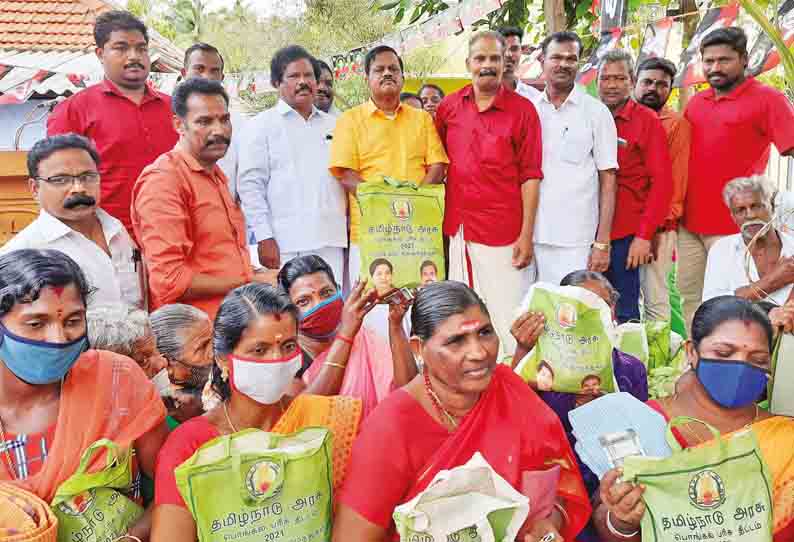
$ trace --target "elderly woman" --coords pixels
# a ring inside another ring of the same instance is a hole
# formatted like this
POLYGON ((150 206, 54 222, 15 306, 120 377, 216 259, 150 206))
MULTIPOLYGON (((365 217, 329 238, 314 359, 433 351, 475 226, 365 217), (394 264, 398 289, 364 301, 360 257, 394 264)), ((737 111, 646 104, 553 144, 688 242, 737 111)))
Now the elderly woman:
MULTIPOLYGON (((177 488, 174 469, 186 461, 204 444, 217 437, 253 428, 276 433, 289 434, 307 427, 327 427, 333 435, 333 473, 335 486, 344 478, 353 437, 357 432, 361 414, 361 401, 346 397, 328 397, 304 394, 292 398, 287 391, 301 365, 301 351, 298 345, 298 310, 286 294, 268 285, 252 283, 238 288, 229 293, 221 304, 215 320, 213 335, 215 362, 212 372, 212 385, 222 400, 219 405, 205 414, 185 422, 172 432, 158 457, 153 533, 153 539, 174 542, 194 542, 197 538, 197 522, 210 523, 213 518, 194 518, 177 488)), ((275 526, 272 533, 260 532, 260 539, 266 540, 279 535, 275 526)), ((208 495, 196 494, 191 499, 200 499, 208 495)))
POLYGON ((206 313, 190 305, 182 304, 169 304, 158 309, 149 316, 158 349, 166 359, 169 378, 173 386, 172 398, 169 402, 169 413, 175 422, 168 421, 170 425, 175 425, 193 417, 203 414, 202 393, 208 380, 213 362, 212 341, 212 325, 206 313))
POLYGON ((794 237, 780 231, 777 225, 772 224, 772 190, 767 180, 762 175, 744 178, 737 178, 726 185, 723 191, 723 197, 740 232, 720 239, 709 250, 703 290, 703 301, 722 295, 735 295, 752 301, 769 300, 781 306, 790 298, 794 281, 794 237))
POLYGON ((590 505, 571 450, 559 420, 527 385, 506 366, 497 363, 499 341, 484 302, 463 283, 446 281, 429 284, 418 293, 412 311, 411 349, 424 363, 424 373, 390 395, 368 419, 355 445, 347 477, 339 494, 333 541, 380 542, 396 538, 392 514, 397 506, 410 500, 425 489, 439 471, 465 464, 476 452, 480 452, 497 473, 520 491, 523 472, 549 469, 554 464, 562 467, 556 502, 551 514, 545 517, 530 517, 521 532, 527 542, 573 540, 590 515, 590 505))
MULTIPOLYGON (((794 491, 794 463, 791 451, 794 447, 794 425, 790 419, 770 415, 755 404, 766 388, 771 365, 773 332, 770 323, 763 311, 745 299, 733 296, 722 296, 705 301, 694 315, 691 340, 686 343, 686 354, 692 369, 681 378, 675 396, 647 403, 669 420, 679 416, 688 416, 710 424, 726 436, 749 426, 755 434, 772 479, 773 497, 774 541, 794 541, 794 512, 791 505, 791 496, 794 491)), ((600 496, 601 502, 593 516, 603 540, 640 540, 640 521, 646 510, 642 500, 643 487, 619 482, 620 473, 614 470, 607 473, 601 481, 600 496)), ((714 439, 709 430, 701 424, 690 423, 672 431, 683 448, 694 447, 714 439)))
MULTIPOLYGON (((15 482, 50 503, 58 487, 78 469, 82 453, 100 438, 110 439, 122 448, 132 446, 135 450, 133 470, 136 479, 140 471, 153 476, 156 455, 166 437, 165 410, 156 390, 139 366, 128 357, 105 351, 89 349, 86 333, 86 303, 91 291, 84 275, 76 263, 63 253, 52 250, 29 250, 25 249, 0 256, 0 442, 0 480, 15 482)), ((136 524, 129 532, 139 537, 148 537, 148 527, 136 524)), ((104 459, 98 455, 88 466, 89 470, 104 467, 104 459)), ((136 482, 127 489, 132 493, 136 482)))
POLYGON ((145 311, 125 305, 102 305, 91 307, 87 314, 89 344, 96 350, 106 350, 129 357, 136 361, 150 380, 155 384, 161 396, 170 396, 170 383, 166 369, 166 360, 158 350, 148 316, 145 311))
POLYGON ((321 258, 313 254, 292 259, 283 266, 278 277, 280 286, 288 293, 300 312, 300 342, 310 365, 303 377, 311 393, 326 395, 336 394, 347 395, 361 399, 365 416, 396 387, 403 385, 416 375, 416 368, 402 325, 406 306, 397 305, 388 307, 390 346, 362 322, 374 306, 375 292, 365 293, 366 282, 357 282, 346 302, 342 298, 331 267, 321 258))

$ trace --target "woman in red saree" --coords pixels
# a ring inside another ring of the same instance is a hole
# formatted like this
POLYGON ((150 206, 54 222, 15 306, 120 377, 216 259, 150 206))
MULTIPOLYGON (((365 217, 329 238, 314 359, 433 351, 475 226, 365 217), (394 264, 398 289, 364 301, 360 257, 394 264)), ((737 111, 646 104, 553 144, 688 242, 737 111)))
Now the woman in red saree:
POLYGON ((397 538, 391 515, 397 506, 408 501, 425 489, 439 471, 465 464, 475 452, 480 452, 497 473, 518 490, 530 497, 530 514, 520 533, 520 540, 527 542, 573 540, 590 516, 590 503, 560 420, 509 367, 497 363, 499 343, 486 307, 474 292, 461 283, 448 281, 431 284, 420 291, 413 306, 411 347, 415 355, 424 361, 425 372, 382 402, 366 422, 354 446, 347 476, 338 495, 333 541, 381 542, 397 538), (538 495, 523 479, 556 466, 560 467, 560 479, 556 495, 538 495))

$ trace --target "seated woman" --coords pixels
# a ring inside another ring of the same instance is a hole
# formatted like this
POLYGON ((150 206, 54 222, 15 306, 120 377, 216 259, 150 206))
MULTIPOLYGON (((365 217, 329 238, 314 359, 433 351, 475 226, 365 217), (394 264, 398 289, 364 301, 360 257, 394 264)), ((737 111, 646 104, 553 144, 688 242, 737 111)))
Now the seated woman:
POLYGON ((316 254, 293 258, 283 266, 278 277, 279 285, 286 291, 301 313, 299 341, 310 365, 303 377, 310 393, 325 395, 340 394, 362 399, 364 417, 395 388, 406 384, 416 373, 416 367, 401 323, 407 307, 400 305, 390 305, 389 310, 390 345, 386 344, 377 334, 362 323, 368 312, 374 307, 375 291, 365 294, 366 282, 357 282, 348 299, 344 302, 330 266, 316 254))
POLYGON ((139 365, 146 375, 153 383, 162 397, 167 397, 171 395, 170 382, 166 368, 166 360, 158 350, 147 313, 142 310, 125 305, 95 305, 88 310, 87 317, 89 343, 93 349, 109 351, 132 358, 139 365))
POLYGON ((202 393, 207 384, 213 362, 212 339, 212 325, 206 313, 190 305, 177 303, 163 306, 152 313, 149 317, 158 349, 166 359, 169 378, 173 385, 172 397, 166 401, 169 407, 169 425, 175 426, 193 417, 203 414, 202 393))
POLYGON ((425 489, 439 471, 464 465, 478 450, 498 474, 520 491, 523 472, 545 470, 555 465, 562 466, 555 507, 547 517, 531 517, 522 529, 527 541, 573 540, 589 517, 590 505, 570 447, 558 419, 526 384, 506 366, 497 363, 499 342, 486 307, 479 297, 463 283, 444 281, 425 286, 417 295, 412 311, 412 351, 423 360, 424 374, 418 375, 405 387, 392 393, 370 416, 355 444, 347 478, 338 496, 333 541, 379 542, 396 539, 392 514, 397 506, 408 501, 425 489))
POLYGON ((218 436, 232 434, 250 427, 286 435, 307 427, 327 427, 333 434, 333 473, 335 486, 344 478, 353 438, 357 432, 361 414, 360 401, 347 397, 326 397, 304 394, 293 398, 285 394, 301 364, 301 352, 298 346, 298 311, 286 294, 268 285, 252 283, 238 288, 229 293, 221 304, 214 323, 215 364, 212 370, 212 384, 223 403, 205 414, 185 422, 172 432, 158 457, 153 530, 153 539, 171 542, 195 542, 197 535, 196 522, 186 507, 176 484, 174 469, 190 458, 199 447, 218 436))
MULTIPOLYGON (((109 352, 89 349, 86 333, 86 303, 91 291, 78 264, 59 251, 24 249, 0 256, 0 447, 0 480, 13 481, 50 503, 58 487, 78 469, 82 453, 97 440, 107 437, 121 447, 134 447, 135 477, 141 471, 152 477, 157 453, 166 437, 165 408, 155 388, 138 365, 130 358, 109 352)), ((148 537, 148 521, 146 515, 129 532, 139 537, 148 537)), ((104 466, 104 459, 97 459, 88 469, 104 466)), ((137 482, 130 489, 136 491, 137 482)))
MULTIPOLYGON (((772 415, 758 408, 755 402, 765 391, 771 365, 773 332, 769 320, 761 309, 744 299, 732 296, 720 296, 704 302, 694 315, 691 340, 686 342, 686 354, 693 369, 682 376, 672 397, 647 403, 669 419, 679 416, 689 416, 710 424, 725 436, 749 426, 755 434, 772 479, 773 497, 774 541, 794 541, 794 515, 791 504, 791 496, 794 492, 794 423, 788 418, 772 415), (728 382, 742 383, 731 387, 728 382)), ((614 470, 607 473, 601 481, 600 501, 593 518, 603 540, 640 540, 640 521, 645 511, 641 487, 618 482, 619 472, 614 470)), ((713 439, 710 431, 701 424, 692 423, 672 430, 682 447, 695 447, 713 439)))
MULTIPOLYGON (((614 348, 612 355, 615 379, 620 390, 631 394, 641 401, 648 401, 647 371, 643 363, 638 359, 614 348)), ((580 270, 567 274, 561 282, 560 286, 577 286, 588 290, 596 294, 608 304, 614 313, 619 294, 603 274, 591 271, 580 270)), ((543 332, 544 324, 543 314, 527 312, 516 320, 511 330, 517 341, 517 348, 513 363, 513 367, 532 349, 543 332)), ((571 430, 567 417, 569 411, 594 399, 597 395, 562 393, 541 391, 539 394, 560 417, 569 434, 571 430)))

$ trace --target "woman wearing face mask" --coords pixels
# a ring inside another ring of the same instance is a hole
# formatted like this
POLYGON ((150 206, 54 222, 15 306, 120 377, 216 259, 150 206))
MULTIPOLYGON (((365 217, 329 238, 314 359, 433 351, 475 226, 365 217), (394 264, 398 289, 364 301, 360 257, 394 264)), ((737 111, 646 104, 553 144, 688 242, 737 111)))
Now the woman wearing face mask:
MULTIPOLYGON (((301 351, 298 345, 298 311, 286 294, 268 285, 249 284, 231 291, 221 304, 214 323, 213 337, 215 361, 212 372, 212 385, 223 401, 204 415, 185 422, 172 432, 158 457, 152 539, 172 542, 194 542, 197 538, 196 522, 186 507, 176 484, 174 469, 191 457, 199 447, 218 436, 236 433, 249 428, 284 434, 292 433, 307 427, 327 427, 333 435, 333 473, 335 486, 344 478, 352 440, 357 432, 361 414, 361 401, 347 397, 328 397, 304 394, 292 398, 286 393, 301 365, 301 351)), ((262 540, 266 539, 268 533, 262 533, 262 540)), ((203 495, 192 495, 197 500, 203 495)))
MULTIPOLYGON (((766 389, 771 362, 773 332, 769 320, 763 311, 748 301, 734 296, 719 296, 704 302, 695 314, 692 326, 692 339, 686 343, 686 352, 692 370, 683 376, 673 397, 647 403, 669 420, 678 416, 688 416, 709 423, 725 436, 749 426, 754 432, 772 477, 774 512, 774 541, 794 541, 794 515, 791 496, 794 492, 794 462, 791 451, 794 447, 794 424, 790 419, 772 415, 758 408, 756 402, 766 389)), ((594 521, 604 540, 640 539, 640 520, 645 511, 641 487, 618 482, 619 471, 614 470, 607 473, 601 481, 600 496, 601 502, 594 515, 594 521)), ((673 430, 673 434, 684 448, 698 446, 714 438, 705 426, 692 423, 673 430)))
POLYGON ((157 347, 166 360, 168 375, 172 385, 172 397, 166 401, 169 408, 169 426, 174 427, 183 422, 204 412, 201 399, 213 362, 212 339, 212 326, 207 314, 193 306, 184 304, 170 304, 159 308, 150 315, 150 319, 157 347))
MULTIPOLYGON (((156 455, 166 437, 165 408, 156 389, 138 365, 130 358, 109 352, 89 349, 86 320, 86 302, 91 290, 78 265, 63 253, 53 250, 18 250, 0 257, 0 480, 16 483, 48 502, 52 501, 57 488, 78 469, 82 453, 100 438, 110 439, 122 448, 131 446, 135 449, 133 472, 136 480, 141 472, 153 477, 156 455)), ((148 513, 129 531, 142 539, 148 536, 148 513)), ((104 457, 98 453, 88 467, 89 471, 104 467, 104 457)), ((137 480, 130 488, 130 497, 136 499, 137 480)))
POLYGON ((573 540, 590 515, 590 505, 570 447, 558 419, 510 368, 497 362, 499 342, 486 307, 473 290, 459 282, 445 281, 430 284, 419 291, 413 307, 411 349, 424 363, 424 373, 416 376, 408 385, 392 393, 367 420, 355 444, 348 475, 338 496, 333 536, 333 542, 384 542, 398 539, 392 517, 395 507, 409 501, 425 489, 439 471, 463 465, 478 451, 495 471, 516 489, 521 490, 524 473, 547 470, 558 464, 561 468, 558 488, 555 495, 531 495, 532 509, 517 539, 524 542, 573 540))
POLYGON ((374 332, 362 324, 365 316, 374 306, 376 292, 365 293, 366 283, 360 282, 355 285, 347 301, 343 301, 330 267, 323 259, 313 254, 292 259, 283 266, 278 277, 279 284, 288 293, 300 312, 300 331, 299 340, 310 365, 303 377, 310 393, 329 395, 337 393, 362 399, 364 417, 395 388, 406 384, 417 372, 402 324, 407 305, 390 305, 389 310, 389 345, 374 332))

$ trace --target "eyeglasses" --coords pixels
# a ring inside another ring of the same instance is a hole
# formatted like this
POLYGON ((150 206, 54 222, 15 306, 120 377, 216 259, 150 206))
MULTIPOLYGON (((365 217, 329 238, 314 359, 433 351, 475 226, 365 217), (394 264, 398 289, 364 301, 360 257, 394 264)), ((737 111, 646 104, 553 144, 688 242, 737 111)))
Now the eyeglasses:
POLYGON ((43 181, 55 187, 62 188, 74 184, 79 181, 82 185, 93 185, 99 182, 100 176, 98 172, 87 172, 76 176, 68 175, 59 175, 48 177, 36 177, 36 181, 43 181))

